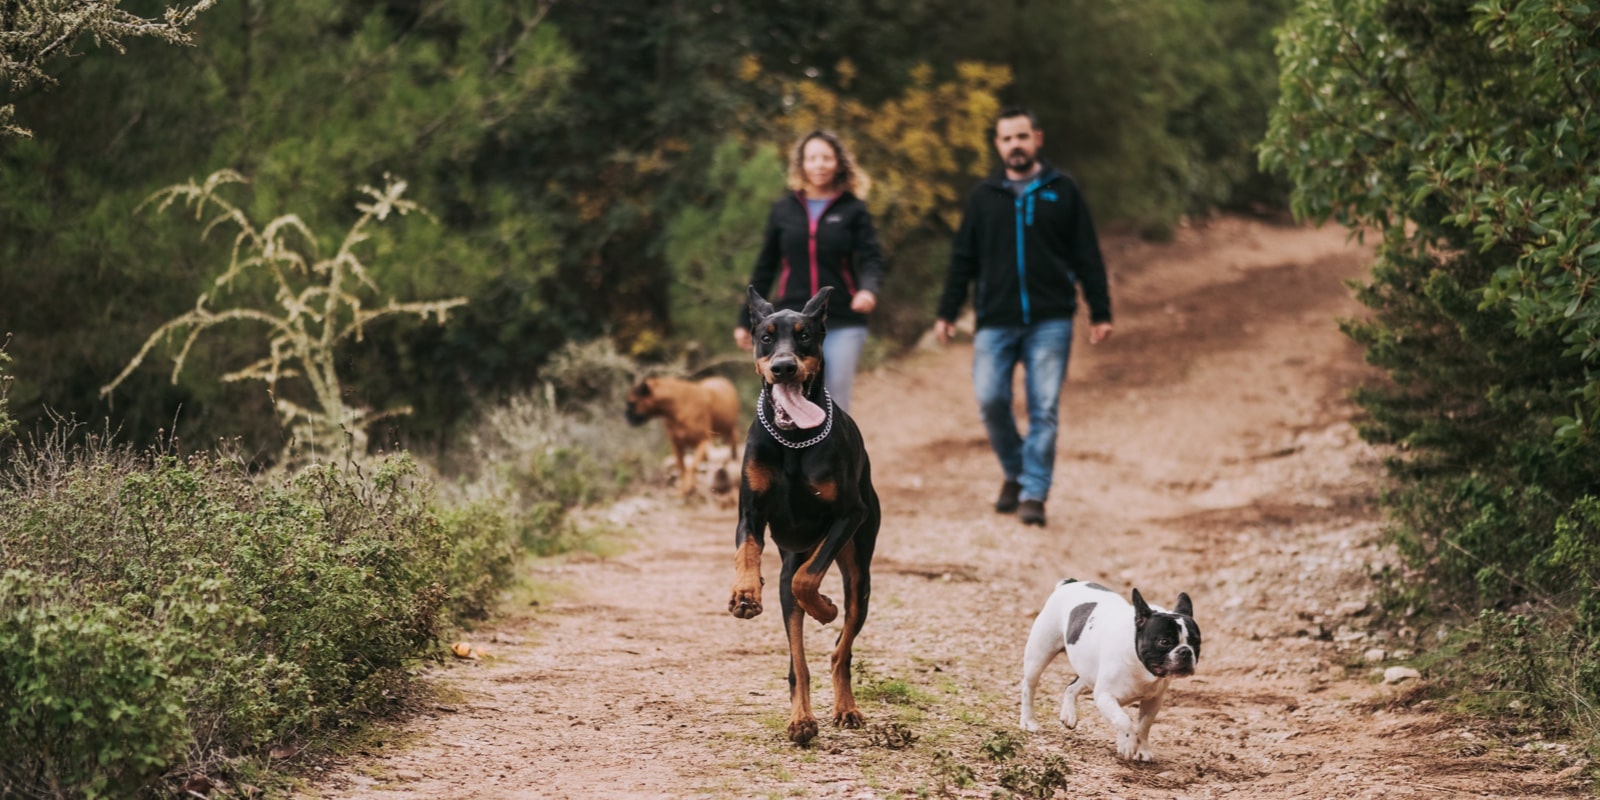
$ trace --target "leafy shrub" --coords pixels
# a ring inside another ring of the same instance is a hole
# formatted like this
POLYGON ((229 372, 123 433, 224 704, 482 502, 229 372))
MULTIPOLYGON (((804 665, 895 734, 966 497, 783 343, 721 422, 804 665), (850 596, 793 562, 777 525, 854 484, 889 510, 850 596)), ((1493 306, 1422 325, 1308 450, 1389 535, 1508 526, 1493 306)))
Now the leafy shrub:
POLYGON ((147 783, 181 760, 192 735, 186 706, 212 668, 225 658, 222 647, 231 629, 252 619, 249 613, 221 602, 227 582, 213 578, 179 576, 147 610, 91 601, 79 595, 67 579, 11 569, 0 576, 0 765, 0 795, 121 796, 127 787, 147 783))
POLYGON ((511 521, 500 504, 483 501, 454 507, 442 512, 442 520, 452 543, 447 578, 450 594, 449 604, 454 618, 462 620, 488 618, 497 594, 516 579, 514 570, 520 551, 511 521))
POLYGON ((1593 663, 1594 611, 1600 610, 1600 515, 1595 512, 1600 481, 1600 312, 1591 290, 1600 271, 1600 228, 1594 213, 1600 170, 1592 154, 1600 119, 1593 102, 1600 8, 1542 0, 1514 3, 1468 0, 1301 0, 1279 37, 1281 99, 1261 159, 1294 180, 1293 206, 1299 215, 1360 225, 1383 236, 1371 282, 1359 295, 1374 315, 1345 327, 1392 380, 1363 390, 1356 398, 1369 413, 1363 436, 1397 448, 1389 466, 1398 483, 1384 498, 1394 520, 1392 535, 1408 563, 1398 593, 1423 601, 1423 612, 1482 611, 1474 626, 1478 648, 1457 673, 1472 673, 1478 690, 1514 693, 1523 709, 1546 709, 1540 724, 1577 724, 1583 734, 1600 740, 1593 716, 1554 710, 1592 708, 1600 701, 1593 670, 1572 669, 1573 658, 1593 663))
POLYGON ((236 464, 201 456, 183 459, 104 447, 79 451, 57 450, 17 461, 0 496, 0 565, 8 574, 1 695, 9 696, 7 726, 33 725, 41 735, 7 736, 28 779, 55 779, 69 793, 95 794, 110 786, 126 789, 180 764, 203 769, 258 752, 264 745, 346 726, 366 712, 385 710, 407 678, 407 666, 437 643, 450 595, 451 530, 480 531, 491 524, 481 517, 449 526, 435 514, 407 459, 381 461, 371 474, 315 466, 284 482, 254 479, 236 464), (50 726, 103 717, 111 721, 80 732, 50 734, 50 726), (125 725, 147 733, 127 738, 125 725))

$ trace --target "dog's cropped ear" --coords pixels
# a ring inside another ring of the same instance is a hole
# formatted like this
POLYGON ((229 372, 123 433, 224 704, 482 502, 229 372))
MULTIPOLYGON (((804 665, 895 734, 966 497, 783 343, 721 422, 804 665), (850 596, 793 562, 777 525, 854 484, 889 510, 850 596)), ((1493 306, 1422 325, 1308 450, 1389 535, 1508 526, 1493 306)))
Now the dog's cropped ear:
POLYGON ((1135 611, 1135 618, 1136 628, 1143 628, 1152 615, 1152 611, 1150 607, 1142 597, 1137 588, 1132 589, 1132 600, 1135 611))
POLYGON ((1174 608, 1174 612, 1184 616, 1193 617, 1193 611, 1190 597, 1185 593, 1180 593, 1178 600, 1174 608))
POLYGON ((640 397, 649 397, 651 394, 651 387, 648 379, 640 379, 634 387, 635 394, 640 397))
POLYGON ((829 286, 824 286, 804 306, 801 313, 806 316, 820 323, 825 322, 827 317, 828 301, 835 288, 829 286))
POLYGON ((748 305, 751 317, 752 328, 757 325, 764 319, 774 313, 774 307, 761 296, 754 286, 748 286, 748 305))

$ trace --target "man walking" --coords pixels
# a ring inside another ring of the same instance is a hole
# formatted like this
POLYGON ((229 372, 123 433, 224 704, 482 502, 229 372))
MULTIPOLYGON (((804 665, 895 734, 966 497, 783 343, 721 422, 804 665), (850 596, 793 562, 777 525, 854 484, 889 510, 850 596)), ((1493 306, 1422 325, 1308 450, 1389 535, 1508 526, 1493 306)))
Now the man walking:
POLYGON ((1035 116, 1024 108, 1003 109, 995 123, 994 144, 1005 166, 972 190, 954 241, 946 284, 938 307, 935 331, 941 342, 948 342, 955 331, 954 321, 976 280, 973 380, 981 415, 1005 478, 994 509, 1003 513, 1016 511, 1023 523, 1043 526, 1054 464, 1060 394, 1067 370, 1079 284, 1090 309, 1090 344, 1099 344, 1113 331, 1106 272, 1089 212, 1075 181, 1038 158, 1044 136, 1035 116), (1013 375, 1019 362, 1024 369, 1029 428, 1025 440, 1019 432, 1013 412, 1013 375))

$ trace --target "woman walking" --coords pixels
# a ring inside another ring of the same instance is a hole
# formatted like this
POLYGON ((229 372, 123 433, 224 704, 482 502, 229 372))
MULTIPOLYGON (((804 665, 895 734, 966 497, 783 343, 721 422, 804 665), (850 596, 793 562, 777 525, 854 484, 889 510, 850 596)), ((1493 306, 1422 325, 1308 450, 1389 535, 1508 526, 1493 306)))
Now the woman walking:
MULTIPOLYGON (((799 139, 789 158, 789 192, 774 203, 750 283, 777 308, 799 310, 823 286, 834 286, 824 343, 825 385, 835 404, 848 413, 855 372, 866 339, 868 318, 875 308, 885 266, 872 220, 864 200, 869 183, 840 139, 830 131, 814 130, 799 139), (848 305, 838 302, 848 297, 848 305)), ((734 337, 737 346, 748 351, 752 345, 748 310, 741 307, 734 337)))

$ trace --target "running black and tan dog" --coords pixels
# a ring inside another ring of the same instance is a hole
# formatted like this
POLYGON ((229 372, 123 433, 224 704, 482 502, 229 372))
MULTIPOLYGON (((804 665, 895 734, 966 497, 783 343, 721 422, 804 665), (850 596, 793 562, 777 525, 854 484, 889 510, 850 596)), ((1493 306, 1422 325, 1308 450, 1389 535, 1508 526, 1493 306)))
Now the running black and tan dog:
POLYGON ((864 720, 851 691, 852 646, 866 619, 870 592, 870 564, 881 519, 879 501, 870 479, 870 464, 859 429, 848 415, 834 405, 824 386, 823 344, 830 287, 823 287, 800 311, 776 310, 751 287, 749 294, 755 364, 763 383, 755 421, 749 429, 743 463, 736 540, 736 577, 729 605, 730 613, 744 620, 762 613, 760 562, 767 528, 782 555, 779 596, 790 653, 791 713, 786 735, 801 745, 815 737, 819 728, 810 704, 810 677, 803 644, 804 614, 826 624, 838 617, 838 607, 818 590, 829 565, 838 563, 844 586, 844 622, 831 658, 834 695, 833 724, 858 728, 864 720))
MULTIPOLYGON (((708 443, 715 437, 728 442, 730 450, 729 463, 737 449, 737 427, 739 419, 739 400, 735 386, 725 378, 711 377, 696 382, 670 377, 646 377, 633 386, 627 394, 625 417, 633 425, 641 425, 655 417, 662 417, 675 456, 680 494, 686 497, 693 493, 698 463, 706 458, 708 443)), ((727 477, 725 465, 717 474, 718 481, 726 483, 727 477)), ((722 492, 725 488, 714 484, 713 491, 722 492)))

